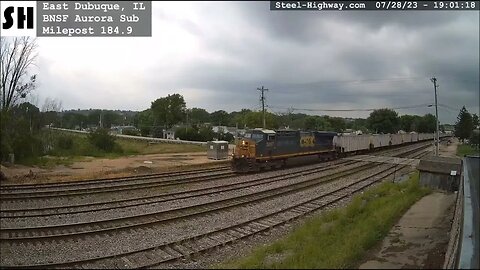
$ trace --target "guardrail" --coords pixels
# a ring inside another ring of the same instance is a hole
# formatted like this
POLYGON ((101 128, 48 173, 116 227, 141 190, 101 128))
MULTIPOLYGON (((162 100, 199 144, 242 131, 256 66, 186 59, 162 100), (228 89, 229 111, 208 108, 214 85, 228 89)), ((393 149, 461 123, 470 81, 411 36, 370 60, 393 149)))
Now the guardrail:
POLYGON ((463 269, 480 269, 479 258, 480 251, 479 246, 480 244, 479 239, 479 193, 480 189, 479 188, 479 167, 480 157, 476 156, 468 156, 463 159, 464 167, 463 166, 464 174, 464 191, 463 214, 463 218, 462 235, 460 239, 461 245, 459 253, 458 268, 463 269))
POLYGON ((480 235, 479 224, 479 198, 480 184, 479 169, 480 157, 476 156, 467 156, 462 161, 462 176, 456 201, 455 212, 450 234, 450 239, 445 257, 443 269, 479 269, 480 265, 479 260, 480 235))
MULTIPOLYGON (((200 145, 202 146, 207 144, 207 142, 190 141, 182 140, 176 140, 159 138, 149 137, 136 136, 128 135, 116 134, 112 135, 121 138, 137 140, 143 141, 154 142, 163 143, 184 144, 200 145)), ((87 134, 90 132, 84 131, 67 129, 59 128, 51 128, 51 129, 68 132, 79 133, 83 134, 87 134)))

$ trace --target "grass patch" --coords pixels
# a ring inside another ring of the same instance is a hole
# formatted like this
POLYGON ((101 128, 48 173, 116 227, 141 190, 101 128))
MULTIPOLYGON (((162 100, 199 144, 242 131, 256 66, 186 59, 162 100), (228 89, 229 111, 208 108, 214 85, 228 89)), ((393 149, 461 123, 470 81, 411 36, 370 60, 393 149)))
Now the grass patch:
POLYGON ((137 141, 124 139, 116 139, 117 143, 121 146, 124 152, 132 154, 152 154, 175 153, 200 152, 206 151, 207 150, 206 146, 195 145, 185 144, 178 144, 156 143, 150 144, 146 142, 137 141))
POLYGON ((355 196, 352 202, 345 208, 334 210, 310 219, 304 224, 284 238, 270 245, 256 249, 247 257, 227 262, 216 267, 223 268, 281 268, 285 269, 312 268, 352 268, 361 260, 367 251, 386 236, 393 225, 410 207, 414 203, 430 191, 419 186, 418 172, 402 183, 398 184, 386 182, 360 195, 355 196))
POLYGON ((457 148, 457 156, 464 157, 465 155, 469 155, 480 154, 480 150, 478 148, 476 149, 473 147, 469 145, 465 144, 459 144, 457 148))
POLYGON ((147 142, 116 138, 114 147, 111 152, 107 152, 94 146, 88 139, 86 134, 76 134, 54 131, 49 131, 42 134, 42 139, 45 143, 51 145, 46 156, 34 157, 30 157, 17 160, 18 163, 29 166, 35 165, 45 168, 51 168, 57 165, 70 165, 78 161, 86 161, 87 157, 100 158, 117 158, 132 155, 159 154, 175 153, 198 152, 206 152, 206 146, 179 144, 174 144, 160 143, 150 144, 147 142), (59 144, 59 141, 63 141, 63 144, 59 144))

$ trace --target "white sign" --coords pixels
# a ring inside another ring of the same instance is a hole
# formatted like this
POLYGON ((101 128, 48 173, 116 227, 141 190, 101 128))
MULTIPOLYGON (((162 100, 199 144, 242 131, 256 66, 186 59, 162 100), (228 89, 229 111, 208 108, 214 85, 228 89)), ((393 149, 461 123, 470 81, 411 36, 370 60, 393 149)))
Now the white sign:
POLYGON ((452 170, 450 174, 452 176, 453 176, 457 175, 457 171, 453 170, 452 170))

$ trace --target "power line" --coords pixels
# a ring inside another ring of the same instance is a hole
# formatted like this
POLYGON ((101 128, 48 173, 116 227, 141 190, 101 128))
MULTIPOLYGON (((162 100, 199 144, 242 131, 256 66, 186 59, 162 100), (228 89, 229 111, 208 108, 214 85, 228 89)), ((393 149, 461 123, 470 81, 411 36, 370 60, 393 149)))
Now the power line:
POLYGON ((367 79, 347 80, 341 80, 333 81, 335 80, 329 81, 321 81, 302 83, 296 84, 296 85, 327 84, 334 84, 351 83, 355 84, 355 83, 376 82, 395 82, 410 81, 414 80, 427 79, 427 77, 405 77, 401 78, 395 78, 375 79, 367 79))
MULTIPOLYGON (((284 109, 288 109, 300 111, 318 111, 339 112, 343 112, 364 111, 372 111, 377 110, 383 108, 376 108, 356 109, 321 109, 303 108, 287 107, 289 108, 284 107, 270 106, 266 106, 270 108, 284 109)), ((407 109, 423 107, 427 107, 429 105, 433 105, 430 103, 424 103, 426 104, 421 104, 409 106, 395 107, 388 108, 391 109, 407 109)))

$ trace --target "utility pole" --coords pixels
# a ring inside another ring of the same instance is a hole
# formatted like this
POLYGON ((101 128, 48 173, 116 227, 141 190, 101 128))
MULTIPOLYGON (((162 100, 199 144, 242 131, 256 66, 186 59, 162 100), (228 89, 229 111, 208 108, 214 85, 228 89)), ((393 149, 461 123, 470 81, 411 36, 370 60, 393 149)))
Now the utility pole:
POLYGON ((261 91, 261 100, 262 104, 263 118, 263 129, 267 128, 266 127, 265 114, 265 99, 264 92, 269 90, 263 87, 265 86, 260 87, 262 88, 257 88, 257 90, 261 91))
POLYGON ((439 156, 439 124, 438 115, 437 96, 437 87, 438 87, 437 83, 437 79, 434 77, 430 79, 432 81, 434 85, 435 99, 435 105, 436 121, 436 125, 435 144, 435 155, 438 156, 439 156))

